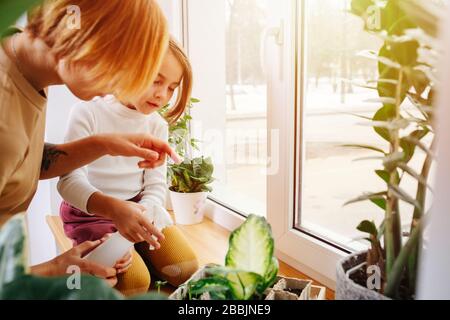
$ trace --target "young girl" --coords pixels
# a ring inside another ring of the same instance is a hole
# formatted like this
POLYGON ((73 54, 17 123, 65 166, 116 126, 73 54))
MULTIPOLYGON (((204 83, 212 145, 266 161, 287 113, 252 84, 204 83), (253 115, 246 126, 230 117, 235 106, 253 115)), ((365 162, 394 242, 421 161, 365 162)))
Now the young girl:
MULTIPOLYGON (((166 165, 151 169, 140 169, 137 165, 139 158, 112 157, 105 156, 80 169, 60 178, 58 189, 64 200, 60 209, 66 235, 78 244, 88 240, 98 240, 108 233, 116 232, 115 222, 125 220, 129 211, 145 214, 166 237, 155 250, 150 250, 149 245, 131 231, 123 235, 134 240, 138 253, 134 250, 115 265, 118 275, 117 288, 126 295, 144 292, 148 290, 150 282, 150 275, 145 264, 159 277, 164 279, 174 286, 178 286, 190 277, 198 268, 197 258, 180 230, 174 225, 170 216, 164 208, 166 191, 166 165)), ((79 139, 90 135, 115 132, 120 133, 148 133, 167 141, 168 137, 168 123, 156 112, 168 103, 177 88, 178 96, 173 108, 166 115, 170 122, 176 121, 182 114, 189 100, 192 83, 192 73, 190 64, 185 54, 174 40, 170 40, 168 50, 160 68, 158 76, 147 92, 144 103, 132 105, 122 103, 113 96, 98 98, 73 108, 65 140, 79 139)))

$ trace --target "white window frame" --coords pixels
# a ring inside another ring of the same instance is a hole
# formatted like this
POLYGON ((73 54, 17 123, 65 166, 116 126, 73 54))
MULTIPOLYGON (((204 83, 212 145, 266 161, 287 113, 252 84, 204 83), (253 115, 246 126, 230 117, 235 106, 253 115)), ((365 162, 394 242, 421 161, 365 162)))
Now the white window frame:
MULTIPOLYGON (((302 42, 301 30, 285 19, 289 17, 292 21, 301 21, 303 0, 281 0, 272 13, 273 27, 281 27, 283 41, 282 50, 274 39, 267 39, 266 54, 268 63, 267 71, 269 76, 268 91, 268 137, 271 137, 272 130, 277 130, 279 135, 278 144, 268 145, 268 156, 272 147, 279 147, 279 170, 277 174, 267 176, 267 208, 267 220, 271 224, 276 246, 276 256, 281 260, 330 288, 335 289, 335 267, 338 261, 347 255, 347 253, 315 237, 309 235, 294 228, 294 224, 297 208, 294 200, 298 198, 297 172, 300 168, 298 159, 304 152, 297 152, 296 144, 301 140, 301 127, 295 124, 301 122, 302 102, 300 98, 302 92, 304 70, 302 53, 297 44, 302 42)), ((244 216, 214 200, 209 199, 204 213, 213 221, 229 230, 236 228, 245 220, 244 216)), ((190 36, 189 32, 195 20, 190 19, 190 6, 194 2, 211 0, 175 0, 180 14, 172 17, 183 17, 182 28, 183 42, 190 55, 194 49, 190 44, 190 36)), ((205 65, 203 70, 197 70, 196 81, 199 75, 208 76, 207 55, 204 55, 205 65)))

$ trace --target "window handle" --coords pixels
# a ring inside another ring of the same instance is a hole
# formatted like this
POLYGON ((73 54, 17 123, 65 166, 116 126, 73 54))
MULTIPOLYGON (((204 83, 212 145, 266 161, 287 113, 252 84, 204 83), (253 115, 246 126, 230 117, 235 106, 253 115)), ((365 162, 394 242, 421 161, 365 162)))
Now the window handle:
POLYGON ((280 64, 279 63, 280 80, 284 79, 283 78, 283 56, 284 34, 284 20, 280 19, 279 25, 275 27, 268 27, 263 30, 261 37, 260 54, 260 58, 261 68, 264 75, 267 75, 266 64, 266 44, 268 39, 273 37, 275 44, 279 46, 280 50, 279 54, 280 64))

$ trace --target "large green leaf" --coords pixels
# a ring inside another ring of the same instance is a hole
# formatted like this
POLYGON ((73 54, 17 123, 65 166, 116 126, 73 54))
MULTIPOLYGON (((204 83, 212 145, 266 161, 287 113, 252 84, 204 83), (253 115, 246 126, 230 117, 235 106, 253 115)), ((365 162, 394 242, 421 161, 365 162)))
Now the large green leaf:
POLYGON ((238 300, 247 300, 251 298, 254 294, 256 290, 258 283, 261 283, 263 281, 260 275, 252 272, 242 271, 236 271, 234 272, 229 272, 226 277, 228 279, 231 291, 234 298, 238 300))
MULTIPOLYGON (((399 77, 399 70, 382 62, 384 60, 380 60, 378 64, 379 77, 384 80, 377 83, 378 93, 380 97, 391 98, 396 98, 397 93, 397 89, 399 77)), ((396 61, 396 57, 392 51, 392 48, 386 44, 378 51, 378 56, 386 59, 386 61, 396 61)), ((406 94, 410 87, 407 81, 403 81, 400 94, 400 103, 406 98, 406 94)))
POLYGON ((389 34, 399 35, 403 35, 403 30, 398 26, 396 27, 399 21, 405 20, 405 13, 398 4, 398 0, 388 0, 386 6, 382 10, 381 15, 381 19, 382 29, 389 32, 389 34))
POLYGON ((225 298, 229 297, 230 285, 228 280, 225 277, 217 276, 215 277, 209 277, 200 279, 196 281, 192 281, 188 283, 188 292, 190 299, 197 298, 202 294, 206 292, 210 293, 211 296, 215 296, 217 298, 221 297, 225 298))
POLYGON ((25 218, 23 214, 18 214, 12 218, 4 225, 0 231, 0 296, 3 295, 4 286, 8 283, 12 282, 22 276, 26 273, 27 257, 26 253, 27 251, 25 218))
POLYGON ((261 217, 251 214, 242 225, 231 233, 229 241, 229 248, 225 260, 225 265, 230 268, 252 272, 264 277, 269 269, 272 262, 272 259, 274 247, 274 240, 273 240, 270 226, 263 217, 261 217))
MULTIPOLYGON (((373 118, 373 121, 389 121, 395 118, 395 106, 391 105, 384 105, 383 107, 378 110, 375 114, 373 118)), ((389 142, 391 141, 389 130, 385 128, 379 127, 374 127, 375 132, 379 135, 384 139, 389 142)))
POLYGON ((114 300, 123 299, 122 295, 110 287, 103 281, 92 276, 81 276, 80 281, 80 289, 69 289, 67 285, 68 277, 55 277, 47 278, 24 275, 5 286, 1 298, 10 300, 15 299, 20 300, 24 299, 37 300, 91 300, 95 299, 100 300, 114 300))
POLYGON ((3 33, 10 26, 14 24, 20 16, 28 10, 41 2, 41 0, 0 0, 0 33, 3 33))
MULTIPOLYGON (((208 273, 214 277, 210 279, 220 280, 224 284, 225 284, 224 280, 230 291, 232 298, 236 300, 248 300, 255 294, 257 287, 263 284, 264 280, 262 276, 258 274, 244 270, 240 270, 234 269, 230 267, 216 267, 208 269, 208 273)), ((209 293, 213 290, 208 290, 209 293)))
POLYGON ((262 295, 265 290, 265 289, 271 286, 275 283, 278 274, 279 268, 279 263, 277 258, 272 256, 272 260, 269 269, 268 269, 266 274, 264 277, 263 282, 258 284, 257 289, 257 291, 262 295))

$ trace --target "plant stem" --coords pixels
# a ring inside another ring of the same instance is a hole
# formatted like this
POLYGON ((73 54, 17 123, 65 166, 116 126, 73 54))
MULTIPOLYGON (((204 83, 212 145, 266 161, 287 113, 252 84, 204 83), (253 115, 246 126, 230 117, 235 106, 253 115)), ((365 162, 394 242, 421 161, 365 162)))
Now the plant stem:
MULTIPOLYGON (((416 195, 416 199, 420 205, 420 208, 414 206, 413 220, 411 224, 411 232, 417 223, 423 215, 424 210, 425 206, 427 187, 427 183, 418 182, 417 192, 416 195)), ((427 182, 433 161, 432 153, 428 153, 424 161, 421 173, 421 177, 423 178, 423 182, 427 182)), ((436 140, 433 138, 430 148, 432 152, 435 148, 435 144, 436 140)))
POLYGON ((406 265, 409 256, 412 251, 417 245, 420 238, 422 227, 422 220, 414 229, 410 237, 401 251, 393 266, 391 271, 388 275, 389 280, 385 288, 384 293, 386 296, 394 298, 399 286, 402 279, 403 271, 406 265))
MULTIPOLYGON (((393 267, 396 258, 400 251, 401 245, 401 224, 399 210, 399 200, 392 191, 392 187, 388 186, 388 190, 385 217, 386 222, 385 237, 384 235, 386 254, 386 268, 387 282, 390 281, 389 276, 393 267)), ((403 70, 399 70, 399 79, 396 90, 395 116, 394 121, 399 120, 400 116, 401 94, 403 78, 403 70)), ((398 128, 391 130, 390 134, 391 138, 391 145, 390 149, 391 154, 397 153, 400 148, 400 133, 398 128)), ((397 176, 397 170, 395 167, 390 173, 390 180, 389 178, 390 185, 398 186, 400 181, 397 176)))
MULTIPOLYGON (((423 178, 423 182, 418 182, 416 197, 416 199, 420 205, 420 210, 416 205, 414 208, 413 219, 411 223, 410 231, 411 235, 422 217, 425 209, 425 205, 427 188, 427 184, 430 171, 433 160, 432 152, 427 154, 427 155, 424 161, 421 173, 421 177, 423 178)), ((416 279, 417 273, 417 266, 419 251, 420 241, 418 241, 414 248, 412 253, 408 259, 408 273, 409 287, 411 292, 415 292, 416 279)), ((433 138, 430 148, 431 152, 435 149, 435 144, 436 140, 433 138)))

